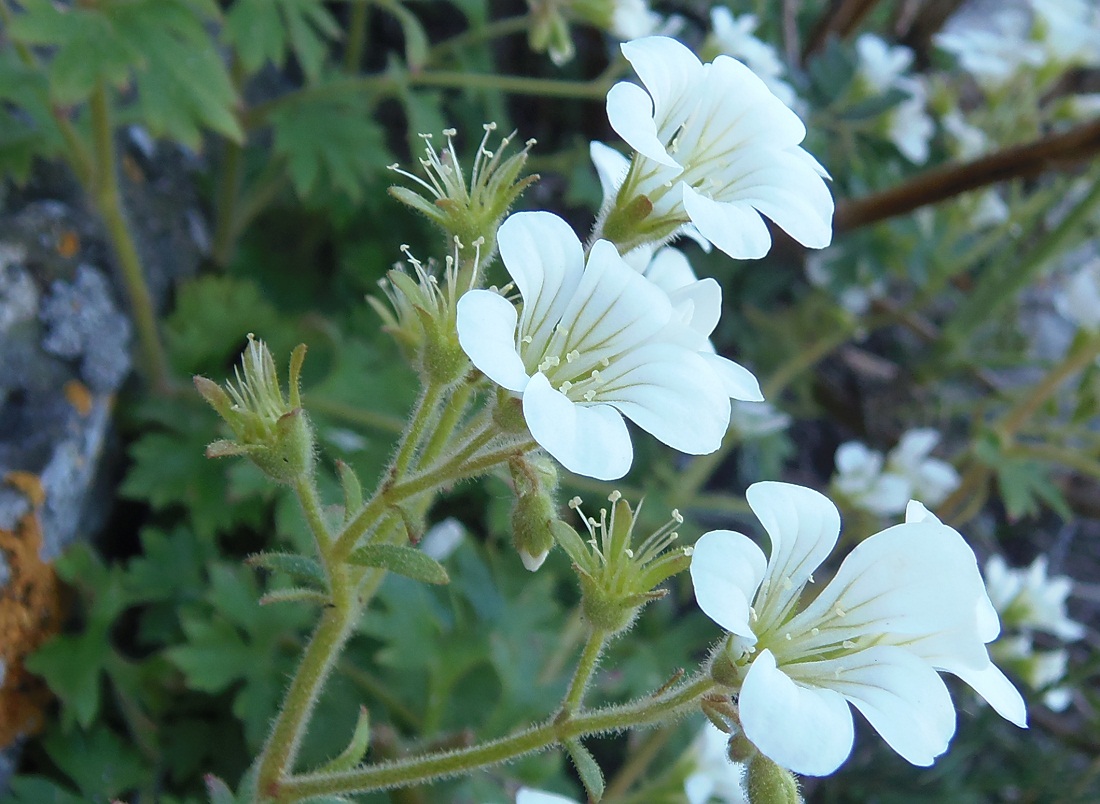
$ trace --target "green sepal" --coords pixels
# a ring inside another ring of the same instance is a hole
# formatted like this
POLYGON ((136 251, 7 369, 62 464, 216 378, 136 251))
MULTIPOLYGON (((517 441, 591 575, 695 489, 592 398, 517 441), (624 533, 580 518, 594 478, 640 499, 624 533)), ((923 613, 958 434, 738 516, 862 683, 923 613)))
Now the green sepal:
POLYGON ((399 545, 376 544, 359 548, 349 555, 347 561, 353 565, 379 568, 426 583, 435 584, 448 584, 450 580, 445 568, 438 562, 417 549, 399 545))
POLYGON ((756 754, 749 762, 745 778, 747 795, 751 804, 799 804, 801 800, 797 782, 792 774, 762 754, 756 754))
POLYGON ((588 795, 589 801, 596 802, 601 801, 605 786, 603 773, 595 759, 585 746, 578 739, 566 739, 563 743, 575 767, 588 795))
POLYGON ((284 573, 297 581, 311 584, 323 589, 327 587, 327 578, 321 566, 317 561, 301 555, 289 553, 262 553, 250 555, 245 562, 250 566, 262 568, 272 572, 284 573))
POLYGON ((359 479, 351 466, 340 460, 336 460, 336 466, 343 490, 345 503, 345 522, 350 520, 353 515, 362 507, 363 503, 362 491, 359 479))
POLYGON ((550 529, 555 541, 566 553, 577 567, 586 574, 589 567, 590 555, 582 539, 575 529, 565 522, 555 519, 550 524, 550 529))
POLYGON ((370 746, 370 718, 368 708, 360 707, 358 718, 350 742, 341 754, 317 770, 321 773, 337 773, 351 770, 362 762, 370 746))

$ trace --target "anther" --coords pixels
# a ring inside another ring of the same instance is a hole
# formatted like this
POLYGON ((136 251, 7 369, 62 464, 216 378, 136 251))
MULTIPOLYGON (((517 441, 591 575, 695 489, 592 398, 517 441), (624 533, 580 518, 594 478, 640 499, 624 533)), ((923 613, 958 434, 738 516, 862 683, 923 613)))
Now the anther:
POLYGON ((615 503, 622 498, 621 492, 617 490, 613 490, 608 497, 608 502, 615 503))

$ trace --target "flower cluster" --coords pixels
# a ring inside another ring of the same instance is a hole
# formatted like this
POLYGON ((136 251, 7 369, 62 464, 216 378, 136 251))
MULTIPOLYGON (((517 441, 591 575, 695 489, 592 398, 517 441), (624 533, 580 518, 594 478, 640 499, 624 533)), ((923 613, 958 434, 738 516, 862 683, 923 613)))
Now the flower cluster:
POLYGON ((676 450, 702 455, 718 449, 730 419, 730 399, 761 400, 757 380, 741 366, 713 353, 708 341, 721 306, 720 286, 712 280, 697 281, 669 292, 628 265, 609 241, 596 241, 586 259, 581 243, 566 222, 547 212, 516 213, 504 222, 498 233, 501 258, 522 299, 522 312, 501 292, 478 289, 467 292, 458 303, 457 325, 460 344, 475 366, 497 384, 521 399, 523 415, 534 439, 569 470, 600 479, 622 478, 632 463, 633 449, 624 416, 676 450))
POLYGON ((891 108, 886 118, 887 137, 907 159, 916 164, 923 164, 928 160, 930 153, 929 143, 935 132, 935 125, 927 110, 927 89, 919 76, 905 74, 913 62, 913 51, 906 46, 892 46, 878 36, 868 33, 856 38, 856 48, 859 59, 858 75, 870 93, 880 96, 894 90, 903 96, 901 102, 891 108))
POLYGON ((767 531, 772 547, 769 559, 749 537, 730 531, 711 531, 697 541, 690 569, 697 600, 702 610, 730 634, 717 662, 730 663, 721 680, 738 688, 738 713, 745 737, 765 756, 796 772, 811 775, 829 775, 844 762, 851 750, 855 732, 849 703, 857 708, 893 749, 912 764, 930 765, 947 747, 955 729, 955 712, 948 690, 937 671, 953 673, 979 692, 1000 714, 1019 726, 1027 725, 1023 698, 990 659, 986 645, 999 634, 999 624, 972 552, 963 538, 917 503, 910 503, 904 522, 864 540, 846 557, 830 583, 805 606, 799 605, 802 592, 836 544, 840 531, 839 511, 826 497, 812 490, 783 483, 761 482, 748 488, 748 503, 767 531))
POLYGON ((705 65, 684 45, 666 37, 650 37, 626 43, 621 48, 646 88, 623 81, 607 93, 607 114, 613 129, 637 152, 628 160, 609 147, 593 144, 592 154, 607 190, 596 230, 625 253, 642 244, 672 238, 688 225, 730 257, 755 259, 764 256, 772 244, 764 215, 806 247, 821 248, 830 243, 833 200, 824 182, 825 169, 799 145, 807 134, 801 120, 743 63, 722 54, 705 65))
POLYGON ((1066 649, 1039 650, 1034 647, 1034 636, 1038 631, 1065 643, 1081 639, 1086 633, 1085 626, 1067 616, 1066 601, 1072 590, 1072 580, 1065 576, 1049 576, 1047 566, 1047 557, 1041 554, 1026 568, 1010 568, 1001 556, 994 555, 985 564, 985 578, 989 596, 1005 628, 1009 632, 991 646, 992 653, 1033 689, 1044 690, 1043 701, 1050 708, 1057 711, 1066 708, 1070 704, 1071 691, 1066 687, 1055 686, 1065 677, 1069 659, 1066 649))
POLYGON ((958 486, 960 479, 957 471, 947 462, 931 457, 931 453, 939 441, 939 434, 929 427, 907 431, 887 456, 857 441, 846 442, 839 447, 835 457, 837 471, 831 483, 836 493, 857 508, 879 516, 892 516, 902 513, 911 498, 934 507, 943 502, 958 486))

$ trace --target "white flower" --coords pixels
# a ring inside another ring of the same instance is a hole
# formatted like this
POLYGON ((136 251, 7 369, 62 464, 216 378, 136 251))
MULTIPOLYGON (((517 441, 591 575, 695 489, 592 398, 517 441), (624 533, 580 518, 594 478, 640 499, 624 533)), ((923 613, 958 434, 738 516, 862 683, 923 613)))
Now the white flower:
POLYGON ((935 132, 935 125, 927 110, 927 91, 923 83, 914 78, 899 80, 897 87, 908 93, 909 97, 890 110, 887 115, 888 137, 902 155, 915 164, 924 164, 928 160, 930 153, 930 142, 935 132))
POLYGON ((882 453, 871 449, 861 442, 853 441, 841 444, 835 455, 836 473, 831 484, 837 492, 857 507, 879 516, 893 516, 902 512, 911 496, 911 487, 907 480, 899 475, 883 472, 885 460, 882 453))
POLYGON ((1022 67, 1037 67, 1044 62, 1043 48, 1038 44, 1029 40, 1031 24, 1029 15, 1021 9, 1006 8, 991 14, 961 13, 952 17, 942 31, 933 37, 934 44, 956 56, 962 68, 968 72, 980 83, 991 88, 998 88, 1013 78, 1022 67))
POLYGON ((1035 14, 1035 27, 1039 41, 1053 62, 1060 65, 1094 66, 1100 63, 1100 11, 1093 0, 1030 0, 1035 14))
POLYGON ((1073 641, 1084 637, 1085 627, 1067 616, 1066 601, 1072 590, 1073 581, 1067 576, 1048 576, 1047 571, 1047 556, 1039 555, 1028 568, 1011 569, 1000 555, 994 555, 987 561, 985 569, 986 585, 990 598, 1005 624, 1018 628, 1046 632, 1065 641, 1073 641))
POLYGON ((1055 686, 1066 677, 1069 659, 1068 652, 1064 649, 1041 651, 1035 650, 1031 636, 1023 634, 1003 637, 991 644, 990 651, 997 663, 1007 668, 1026 683, 1032 690, 1044 690, 1042 698, 1044 705, 1053 711, 1064 711, 1072 701, 1072 688, 1065 686, 1055 686))
POLYGON ((728 756, 727 746, 729 737, 708 721, 690 746, 688 753, 694 765, 694 769, 684 782, 684 792, 689 804, 707 804, 715 800, 727 804, 749 804, 743 788, 742 779, 745 773, 745 765, 731 762, 728 756))
POLYGON ((952 109, 941 117, 941 122, 944 130, 948 135, 954 155, 959 159, 970 160, 977 158, 987 151, 989 147, 989 140, 984 131, 968 122, 959 109, 952 109))
POLYGON ((786 413, 779 410, 766 401, 756 402, 734 401, 731 408, 731 428, 741 439, 754 439, 763 437, 786 430, 791 425, 791 417, 786 413))
POLYGON ((645 0, 616 0, 612 3, 611 22, 609 28, 609 32, 616 37, 623 40, 630 40, 644 37, 652 34, 661 26, 662 20, 661 16, 651 10, 645 0))
POLYGON ((523 787, 516 792, 515 804, 579 804, 575 800, 565 796, 531 788, 523 787))
POLYGON ((509 217, 498 231, 499 253, 523 300, 522 314, 503 296, 491 290, 470 290, 458 301, 457 326, 460 344, 475 366, 500 386, 522 397, 523 414, 534 439, 569 470, 600 479, 619 479, 630 467, 633 451, 624 415, 671 447, 690 454, 706 454, 718 448, 729 424, 730 398, 761 399, 758 383, 748 370, 702 348, 710 333, 703 321, 703 312, 716 304, 717 284, 707 280, 685 293, 685 301, 699 301, 689 312, 658 286, 625 263, 611 243, 599 240, 592 246, 586 265, 582 246, 566 222, 547 212, 522 212, 509 217))
POLYGON ((762 216, 768 217, 806 247, 821 248, 830 243, 833 200, 822 178, 828 174, 799 144, 807 133, 799 117, 782 103, 747 66, 726 55, 704 65, 688 48, 668 37, 649 37, 623 44, 622 49, 646 88, 627 82, 617 83, 607 94, 607 114, 613 129, 637 151, 624 178, 619 179, 616 205, 603 211, 600 224, 610 227, 616 211, 630 208, 630 201, 644 195, 653 206, 644 223, 652 228, 664 224, 670 236, 679 225, 691 222, 706 239, 734 258, 760 258, 768 252, 772 240, 762 216))
POLYGON ((890 46, 883 38, 866 32, 857 38, 855 44, 859 60, 858 75, 876 93, 882 94, 897 86, 898 82, 913 63, 913 50, 903 45, 890 46))
POLYGON ((779 100, 789 107, 795 107, 798 102, 797 96, 790 84, 783 80, 786 69, 775 48, 753 35, 759 23, 755 14, 744 14, 736 18, 726 6, 715 6, 710 11, 712 33, 708 41, 715 50, 741 61, 758 76, 779 100))
POLYGON ((931 457, 931 453, 940 440, 939 434, 932 428, 919 428, 905 432, 895 447, 888 455, 886 465, 887 471, 899 475, 907 480, 911 489, 910 496, 930 506, 936 506, 943 502, 960 484, 959 474, 952 465, 944 461, 931 457))
POLYGON ((843 763, 853 747, 854 727, 849 703, 856 707, 894 750, 912 764, 930 765, 947 747, 955 729, 955 712, 948 690, 937 671, 950 672, 968 683, 1004 717, 1024 727, 1027 713, 1021 695, 990 660, 986 646, 1000 632, 997 617, 985 591, 973 552, 957 532, 941 523, 917 502, 908 507, 906 521, 862 541, 844 560, 831 582, 800 611, 798 605, 803 589, 836 544, 840 529, 839 511, 828 499, 813 490, 782 483, 755 483, 747 492, 749 504, 767 531, 772 547, 770 559, 745 535, 728 531, 707 532, 696 544, 690 569, 698 604, 709 617, 733 635, 729 652, 744 674, 737 704, 743 733, 766 757, 798 773, 827 776, 843 763))
POLYGON ((1100 332, 1100 257, 1087 263, 1072 274, 1055 298, 1056 307, 1061 315, 1081 328, 1093 332, 1100 332))
POLYGON ((466 530, 463 524, 453 517, 449 517, 430 527, 424 535, 419 544, 420 550, 430 557, 438 561, 444 561, 452 555, 464 539, 466 530))

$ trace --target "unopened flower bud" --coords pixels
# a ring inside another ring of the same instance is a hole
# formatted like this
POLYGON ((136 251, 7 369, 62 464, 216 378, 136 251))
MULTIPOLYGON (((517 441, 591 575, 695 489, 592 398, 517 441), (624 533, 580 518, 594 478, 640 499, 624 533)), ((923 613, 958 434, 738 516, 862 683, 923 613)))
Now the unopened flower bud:
POLYGON ((224 389, 206 378, 195 377, 195 387, 232 429, 234 439, 213 442, 207 449, 207 457, 247 456, 268 476, 281 483, 290 483, 312 472, 314 455, 314 436, 300 399, 300 372, 305 354, 305 345, 299 346, 292 355, 290 363, 288 396, 283 397, 273 359, 265 344, 249 333, 249 344, 236 371, 236 383, 227 383, 224 389))
POLYGON ((530 571, 534 572, 541 566, 554 543, 554 538, 551 526, 556 517, 553 505, 548 495, 536 493, 518 496, 512 515, 513 542, 525 567, 530 571))
POLYGON ((802 799, 799 793, 797 781, 791 773, 763 755, 758 753, 749 761, 746 773, 746 790, 750 804, 800 804, 802 799))

